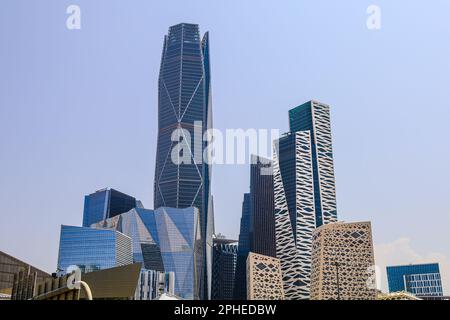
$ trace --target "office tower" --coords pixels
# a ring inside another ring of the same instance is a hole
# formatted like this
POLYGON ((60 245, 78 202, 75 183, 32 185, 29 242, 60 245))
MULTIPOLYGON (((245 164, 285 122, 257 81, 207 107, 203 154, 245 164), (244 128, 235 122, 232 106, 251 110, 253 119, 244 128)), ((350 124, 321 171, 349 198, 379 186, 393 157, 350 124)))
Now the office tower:
POLYGON ((416 264, 396 266, 387 266, 387 272, 389 291, 393 293, 401 291, 405 291, 421 298, 442 297, 443 295, 443 291, 439 265, 438 263, 429 263, 427 264, 416 264))
POLYGON ((135 198, 110 188, 105 188, 89 195, 85 196, 83 217, 83 227, 88 227, 92 224, 128 211, 136 207, 141 203, 135 199, 135 198))
POLYGON ((314 203, 313 181, 310 136, 310 131, 301 131, 299 132, 291 133, 279 139, 275 146, 274 153, 274 184, 275 206, 276 241, 277 256, 281 262, 286 299, 309 299, 311 264, 312 233, 316 227, 316 219, 314 203))
POLYGON ((133 263, 132 252, 132 242, 131 238, 115 230, 106 230, 84 227, 68 226, 62 225, 61 228, 57 270, 59 274, 64 274, 69 266, 77 265, 84 273, 101 270, 133 263))
POLYGON ((306 131, 310 131, 312 165, 314 185, 314 194, 316 221, 317 226, 328 223, 337 221, 337 211, 334 170, 332 141, 330 111, 329 105, 316 101, 310 101, 288 111, 289 115, 290 132, 306 131))
POLYGON ((279 259, 254 253, 249 253, 247 261, 247 286, 248 300, 284 300, 284 292, 281 271, 281 267, 279 259))
POLYGON ((150 210, 141 208, 134 208, 129 211, 105 220, 91 225, 91 227, 101 229, 114 229, 128 236, 132 239, 133 247, 133 261, 136 263, 141 262, 144 269, 164 272, 164 267, 163 260, 158 242, 157 229, 154 210, 150 210))
POLYGON ((35 286, 37 282, 37 272, 32 273, 30 269, 27 270, 21 269, 18 273, 14 275, 14 282, 12 289, 11 300, 28 300, 34 296, 35 292, 35 286))
POLYGON ((250 193, 245 193, 242 205, 242 213, 240 223, 240 229, 238 246, 238 250, 236 270, 235 278, 234 295, 233 293, 234 300, 247 300, 246 269, 246 263, 248 255, 250 251, 250 241, 251 207, 251 197, 250 193))
POLYGON ((216 237, 213 241, 213 268, 212 287, 211 300, 233 300, 233 295, 234 289, 238 247, 236 243, 238 241, 216 237))
POLYGON ((374 269, 374 255, 372 239, 371 222, 365 222, 345 223, 339 222, 324 225, 316 229, 313 236, 312 264, 311 281, 311 299, 316 300, 372 300, 376 299, 376 285, 374 269))
POLYGON ((247 257, 249 252, 275 257, 276 253, 274 202, 274 193, 272 161, 270 160, 253 154, 251 158, 250 175, 250 193, 244 195, 244 200, 241 221, 239 240, 239 252, 238 256, 235 295, 235 299, 244 300, 247 296, 246 292, 247 288, 246 281, 247 278, 245 273, 247 257))
POLYGON ((331 130, 329 106, 315 101, 310 101, 289 111, 290 132, 275 142, 274 151, 274 180, 276 239, 277 256, 281 262, 286 299, 308 299, 310 290, 311 258, 312 236, 314 229, 324 224, 336 222, 337 218, 331 130))
POLYGON ((142 269, 139 276, 138 284, 134 298, 136 300, 154 300, 160 298, 162 294, 167 294, 174 295, 175 290, 174 285, 174 281, 175 276, 173 272, 166 273, 153 270, 142 269))
POLYGON ((112 229, 122 232, 133 239, 133 256, 135 262, 141 262, 143 268, 158 271, 173 272, 175 277, 175 294, 184 299, 200 299, 201 289, 200 275, 203 268, 202 246, 204 242, 201 237, 200 227, 199 212, 197 208, 192 207, 183 209, 173 208, 159 208, 155 210, 149 210, 137 208, 92 226, 96 228, 112 229))
POLYGON ((202 289, 201 298, 206 300, 210 293, 212 247, 213 221, 213 208, 210 190, 211 171, 207 159, 203 159, 203 152, 209 144, 202 139, 207 129, 212 128, 209 43, 208 32, 201 41, 198 25, 182 23, 169 28, 169 33, 165 36, 160 69, 159 82, 158 109, 158 136, 154 188, 154 208, 165 207, 183 208, 190 207, 197 207, 199 211, 202 238, 204 242, 202 252, 204 261, 201 276, 202 289), (172 134, 180 138, 176 141, 172 141, 172 134))
POLYGON ((31 265, 1 251, 0 252, 0 292, 10 294, 13 286, 14 280, 14 275, 19 273, 20 269, 30 274, 36 274, 36 280, 40 281, 51 276, 47 273, 31 265))

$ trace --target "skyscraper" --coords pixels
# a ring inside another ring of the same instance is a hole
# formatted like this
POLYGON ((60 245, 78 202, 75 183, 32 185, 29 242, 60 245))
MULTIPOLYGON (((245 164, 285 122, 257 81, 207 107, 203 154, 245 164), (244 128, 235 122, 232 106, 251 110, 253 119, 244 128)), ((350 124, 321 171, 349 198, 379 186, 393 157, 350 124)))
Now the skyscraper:
POLYGON ((85 196, 83 216, 83 227, 88 227, 92 224, 115 216, 128 211, 138 206, 139 202, 133 197, 111 188, 104 188, 106 189, 99 190, 94 193, 85 196))
POLYGON ((96 228, 117 230, 129 236, 133 241, 133 252, 134 262, 141 262, 144 269, 162 272, 174 272, 174 282, 175 294, 185 299, 199 299, 202 291, 200 274, 203 269, 202 245, 204 242, 201 237, 200 231, 199 210, 194 207, 180 209, 163 207, 155 210, 136 208, 92 226, 96 228))
POLYGON ((233 296, 234 300, 247 300, 246 272, 246 263, 248 255, 250 251, 250 245, 251 203, 251 198, 250 193, 245 193, 242 205, 242 213, 240 223, 240 229, 238 247, 237 263, 236 268, 235 281, 234 292, 233 296))
POLYGON ((422 298, 439 297, 443 296, 442 282, 438 263, 430 263, 426 264, 416 264, 397 266, 387 266, 387 272, 389 291, 392 293, 402 291, 406 291, 422 298))
POLYGON ((290 132, 306 131, 310 131, 312 165, 314 185, 314 194, 316 221, 317 228, 323 224, 337 221, 337 211, 334 168, 332 141, 330 111, 329 105, 313 100, 290 110, 289 113, 290 132))
POLYGON ((84 272, 89 272, 106 269, 118 266, 121 266, 133 263, 132 250, 132 242, 131 238, 115 230, 104 230, 85 227, 68 226, 62 225, 61 227, 59 251, 57 268, 59 272, 64 274, 69 266, 76 265, 84 272))
POLYGON ((339 222, 324 225, 315 230, 313 239, 312 262, 311 285, 311 299, 318 300, 375 300, 376 296, 376 285, 374 269, 373 268, 375 264, 372 238, 371 223, 367 222, 344 223, 339 222))
POLYGON ((0 291, 6 289, 10 289, 13 287, 14 279, 14 275, 18 273, 21 269, 27 272, 25 273, 35 274, 36 272, 37 280, 38 281, 51 277, 50 275, 43 271, 31 265, 1 251, 0 252, 0 291))
POLYGON ((310 286, 312 235, 315 228, 327 223, 335 222, 337 218, 334 174, 329 106, 315 101, 311 101, 289 111, 290 127, 291 131, 275 142, 274 153, 273 177, 274 181, 276 240, 277 257, 280 258, 286 299, 308 299, 310 286))
POLYGON ((163 48, 159 79, 158 110, 158 137, 154 189, 154 207, 172 207, 176 208, 197 207, 200 213, 200 222, 202 238, 204 240, 203 249, 204 268, 201 273, 202 292, 201 298, 208 298, 210 293, 213 222, 213 211, 210 190, 211 171, 207 159, 203 159, 203 152, 208 145, 202 138, 207 129, 212 127, 209 42, 208 32, 201 41, 198 24, 182 23, 169 28, 169 33, 165 36, 163 48), (181 146, 185 147, 182 151, 181 146))
POLYGON ((214 238, 213 255, 213 268, 212 291, 211 296, 212 300, 233 300, 233 296, 235 281, 235 276, 237 257, 237 251, 238 247, 235 240, 231 240, 223 238, 214 238))
POLYGON ((267 256, 276 257, 275 236, 274 201, 274 195, 272 169, 272 161, 258 156, 253 155, 250 171, 250 247, 250 251, 259 254, 267 256))

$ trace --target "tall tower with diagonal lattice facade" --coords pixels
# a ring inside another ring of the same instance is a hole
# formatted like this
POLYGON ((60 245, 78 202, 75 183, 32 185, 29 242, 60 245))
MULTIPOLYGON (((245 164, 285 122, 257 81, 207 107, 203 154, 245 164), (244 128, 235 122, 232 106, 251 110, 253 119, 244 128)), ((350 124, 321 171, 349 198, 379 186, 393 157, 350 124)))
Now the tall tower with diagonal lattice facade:
POLYGON ((205 267, 201 274, 202 290, 201 298, 206 300, 210 295, 212 248, 213 220, 213 207, 210 191, 211 171, 207 161, 203 157, 203 152, 208 145, 202 138, 206 130, 212 127, 210 72, 209 39, 207 32, 201 40, 198 24, 182 23, 169 28, 169 33, 165 36, 159 78, 158 113, 158 135, 154 189, 154 207, 172 207, 176 208, 197 207, 200 212, 200 218, 201 236, 204 242, 202 253, 205 267), (182 143, 185 148, 176 149, 182 143))
POLYGON ((330 110, 329 105, 313 100, 290 110, 289 112, 290 132, 310 131, 312 167, 313 171, 315 212, 317 226, 328 223, 337 221, 337 210, 334 167, 332 140, 330 110))
POLYGON ((337 220, 334 170, 329 106, 315 101, 310 101, 289 111, 290 132, 275 142, 273 161, 275 221, 276 227, 276 245, 277 257, 280 258, 286 299, 309 299, 310 286, 312 235, 317 227, 337 220))

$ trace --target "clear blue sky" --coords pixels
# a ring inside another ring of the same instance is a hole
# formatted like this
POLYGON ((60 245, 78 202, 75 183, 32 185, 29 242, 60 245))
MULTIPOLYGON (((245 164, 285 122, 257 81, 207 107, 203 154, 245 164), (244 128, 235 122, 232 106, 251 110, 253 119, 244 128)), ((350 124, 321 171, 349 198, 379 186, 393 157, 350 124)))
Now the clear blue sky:
MULTIPOLYGON (((339 219, 349 221, 372 220, 375 243, 390 243, 404 237, 411 239, 411 246, 422 256, 434 251, 450 257, 450 142, 450 42, 449 1, 365 0, 337 1, 237 1, 51 0, 2 0, 0 22, 0 249, 49 271, 56 268, 60 224, 81 225, 83 196, 100 188, 110 186, 137 197, 151 209, 156 145, 157 115, 157 82, 163 39, 169 26, 181 22, 199 23, 202 33, 210 30, 214 123, 216 128, 277 128, 288 131, 288 109, 313 98, 331 104, 339 219), (77 3, 82 9, 82 30, 66 30, 66 6, 77 3), (382 30, 373 32, 366 28, 366 9, 372 3, 382 8, 382 30)), ((231 237, 237 238, 243 194, 249 186, 248 166, 221 166, 213 168, 216 230, 231 237)))

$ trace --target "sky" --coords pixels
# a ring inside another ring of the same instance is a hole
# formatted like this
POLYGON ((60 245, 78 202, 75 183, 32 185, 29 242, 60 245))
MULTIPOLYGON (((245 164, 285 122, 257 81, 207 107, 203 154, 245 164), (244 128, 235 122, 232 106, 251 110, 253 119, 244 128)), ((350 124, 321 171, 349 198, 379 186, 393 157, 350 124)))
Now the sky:
MULTIPOLYGON (((450 294, 450 169, 449 127, 450 113, 450 23, 446 14, 450 11, 450 2, 445 0, 422 1, 354 0, 342 1, 308 0, 277 1, 199 0, 188 1, 104 0, 2 0, 0 22, 0 249, 49 272, 56 270, 60 224, 82 225, 83 196, 105 187, 112 187, 138 198, 150 209, 153 204, 153 185, 157 132, 157 83, 163 40, 169 26, 182 22, 198 23, 202 33, 210 31, 214 128, 220 129, 255 128, 288 130, 288 110, 314 98, 331 106, 333 141, 339 219, 345 221, 372 221, 376 260, 380 266, 385 289, 385 265, 440 261, 446 293, 450 294), (70 30, 66 28, 67 8, 71 3, 81 7, 81 30, 70 30), (367 29, 367 7, 377 5, 381 10, 381 30, 367 29)), ((212 190, 214 195, 216 231, 237 239, 243 194, 249 189, 249 169, 247 165, 217 165, 213 167, 212 190)))

